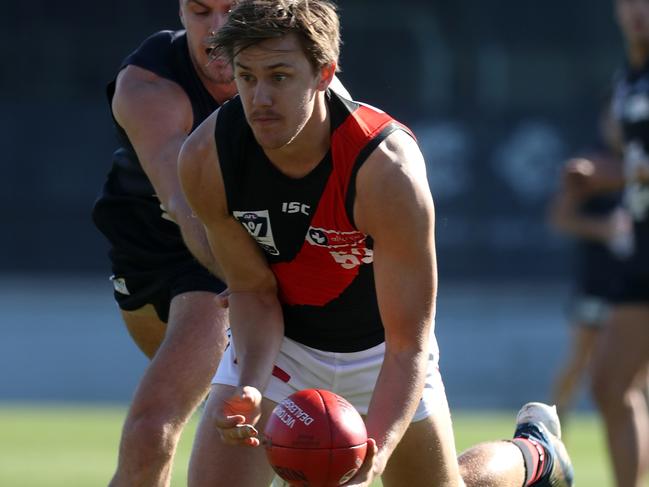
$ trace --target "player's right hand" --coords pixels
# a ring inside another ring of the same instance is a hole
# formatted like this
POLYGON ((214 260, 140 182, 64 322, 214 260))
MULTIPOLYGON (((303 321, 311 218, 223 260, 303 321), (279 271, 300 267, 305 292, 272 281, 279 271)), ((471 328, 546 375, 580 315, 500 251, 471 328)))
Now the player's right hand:
POLYGON ((221 405, 219 413, 216 419, 216 425, 224 442, 231 445, 252 446, 259 446, 260 442, 259 434, 257 430, 254 426, 259 420, 261 413, 261 408, 262 396, 259 390, 253 387, 247 386, 243 386, 237 388, 231 396, 225 399, 221 405))
POLYGON ((595 172, 595 164, 590 159, 580 158, 573 158, 566 162, 563 173, 563 182, 566 189, 574 193, 581 194, 589 191, 589 182, 592 178, 595 172))
POLYGON ((377 458, 378 448, 374 439, 367 439, 367 452, 363 463, 352 479, 345 483, 343 487, 370 487, 377 474, 374 470, 376 456, 377 458))

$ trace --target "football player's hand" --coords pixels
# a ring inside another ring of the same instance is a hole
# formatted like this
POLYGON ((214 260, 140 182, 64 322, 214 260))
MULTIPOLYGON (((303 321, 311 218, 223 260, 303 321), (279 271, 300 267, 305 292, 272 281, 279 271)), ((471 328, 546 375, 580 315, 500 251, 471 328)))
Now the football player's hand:
POLYGON ((595 164, 591 160, 583 158, 574 158, 567 161, 563 173, 563 182, 566 189, 568 191, 575 195, 584 196, 584 193, 588 193, 590 189, 590 182, 595 172, 595 164))
POLYGON ((254 426, 259 420, 261 413, 261 408, 262 396, 259 390, 253 387, 247 386, 243 386, 237 388, 231 396, 225 399, 221 405, 219 413, 216 419, 216 425, 224 442, 231 445, 252 446, 259 446, 260 442, 259 434, 257 430, 254 426))
POLYGON ((346 487, 369 487, 376 476, 375 467, 375 460, 377 456, 378 448, 374 439, 368 439, 367 444, 367 452, 363 463, 355 475, 348 482, 343 485, 346 487))

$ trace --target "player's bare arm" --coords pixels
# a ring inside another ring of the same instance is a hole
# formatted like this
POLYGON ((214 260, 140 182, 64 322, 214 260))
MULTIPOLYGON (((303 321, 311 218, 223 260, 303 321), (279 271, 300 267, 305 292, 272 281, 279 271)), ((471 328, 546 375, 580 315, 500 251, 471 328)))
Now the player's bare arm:
POLYGON ((599 242, 606 243, 612 239, 615 235, 616 226, 615 218, 610 215, 602 216, 597 216, 585 215, 581 212, 580 208, 585 198, 576 195, 565 188, 561 188, 551 201, 548 214, 548 219, 551 226, 559 232, 567 235, 599 242))
POLYGON ((410 423, 422 393, 428 354, 429 333, 434 320, 437 277, 434 236, 434 208, 426 177, 424 161, 418 146, 408 134, 398 131, 389 136, 370 157, 358 173, 356 199, 354 213, 358 228, 374 239, 374 270, 379 308, 385 331, 386 353, 367 416, 368 436, 375 439, 379 448, 374 474, 379 474, 410 423))
POLYGON ((214 133, 217 111, 195 130, 182 147, 179 162, 179 172, 181 184, 193 211, 204 224, 210 247, 223 269, 230 293, 229 298, 231 329, 241 369, 240 385, 253 387, 260 391, 264 390, 270 378, 272 370, 284 333, 283 315, 277 296, 277 285, 274 276, 257 244, 242 226, 228 212, 226 196, 214 140, 214 133))
POLYGON ((157 195, 170 218, 178 224, 188 248, 200 262, 218 276, 222 277, 221 272, 211 254, 202 225, 192 213, 181 190, 178 179, 177 160, 182 144, 191 130, 193 123, 193 114, 189 99, 180 86, 147 70, 132 65, 127 67, 119 74, 112 106, 116 120, 128 134, 143 168, 156 191, 157 195))
POLYGON ((567 188, 571 191, 580 194, 591 194, 621 190, 625 184, 625 179, 622 162, 619 158, 613 157, 589 157, 587 158, 575 158, 568 161, 564 169, 563 180, 567 188))

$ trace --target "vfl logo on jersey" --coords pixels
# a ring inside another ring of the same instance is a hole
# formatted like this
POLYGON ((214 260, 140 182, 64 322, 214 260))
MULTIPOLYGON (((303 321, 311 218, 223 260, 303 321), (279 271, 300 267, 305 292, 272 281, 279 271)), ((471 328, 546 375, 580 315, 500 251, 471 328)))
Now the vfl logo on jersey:
POLYGON ((327 230, 320 228, 310 227, 307 232, 306 239, 308 243, 315 246, 329 248, 329 252, 333 259, 345 269, 352 269, 363 264, 369 264, 373 262, 373 251, 363 245, 367 236, 358 231, 348 232, 341 232, 333 230, 327 230))
POLYGON ((244 227, 248 232, 267 253, 276 256, 280 254, 275 244, 272 232, 268 210, 260 210, 258 211, 232 211, 233 215, 244 227))

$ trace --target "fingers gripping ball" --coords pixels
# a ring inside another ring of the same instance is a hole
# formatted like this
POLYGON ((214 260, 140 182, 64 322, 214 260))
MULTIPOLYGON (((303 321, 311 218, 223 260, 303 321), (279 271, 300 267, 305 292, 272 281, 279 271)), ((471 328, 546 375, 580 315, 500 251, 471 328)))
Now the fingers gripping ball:
POLYGON ((265 427, 266 450, 269 461, 275 472, 292 486, 309 487, 337 487, 350 479, 364 462, 367 446, 367 432, 361 416, 349 402, 334 393, 319 389, 306 389, 293 394, 276 406, 265 427))

